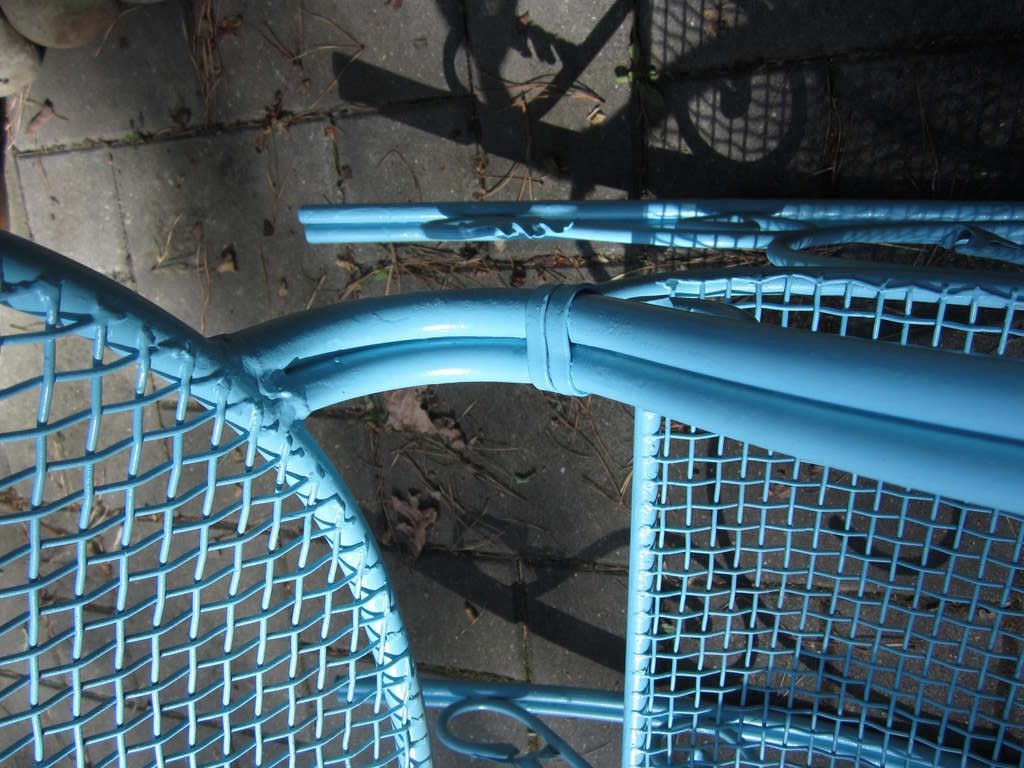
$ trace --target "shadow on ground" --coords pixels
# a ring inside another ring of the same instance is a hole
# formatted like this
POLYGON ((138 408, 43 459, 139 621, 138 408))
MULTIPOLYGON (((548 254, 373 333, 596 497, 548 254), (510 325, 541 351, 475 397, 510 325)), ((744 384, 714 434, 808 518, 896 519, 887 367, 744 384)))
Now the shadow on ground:
MULTIPOLYGON (((1022 192, 1021 61, 1017 54, 1024 31, 1013 3, 989 2, 969 7, 946 3, 922 13, 915 3, 770 3, 765 0, 641 0, 637 2, 609 2, 595 24, 567 39, 563 30, 546 28, 518 4, 483 4, 483 22, 467 27, 459 16, 450 17, 442 63, 448 90, 417 85, 380 67, 336 55, 340 98, 387 108, 396 92, 416 101, 457 97, 471 100, 476 140, 486 154, 499 156, 570 182, 573 198, 582 198, 599 186, 664 197, 807 195, 812 196, 1016 197, 1022 192), (584 75, 624 22, 633 22, 632 43, 618 53, 616 76, 632 83, 628 102, 588 127, 571 128, 549 118, 559 104, 577 98, 580 87, 600 96, 606 83, 587 82, 584 75), (541 75, 515 82, 502 74, 515 60, 530 60, 541 75), (457 63, 466 55, 479 79, 468 85, 459 77, 457 63)), ((428 130, 413 113, 395 111, 391 117, 428 130)))

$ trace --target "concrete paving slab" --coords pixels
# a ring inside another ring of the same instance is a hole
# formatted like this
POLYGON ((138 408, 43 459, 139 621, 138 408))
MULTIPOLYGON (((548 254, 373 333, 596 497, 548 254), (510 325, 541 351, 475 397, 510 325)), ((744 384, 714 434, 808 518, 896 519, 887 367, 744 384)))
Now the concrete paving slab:
POLYGON ((912 4, 869 4, 854 11, 835 3, 799 3, 780 10, 767 3, 644 0, 637 6, 643 67, 650 67, 647 81, 637 81, 637 94, 648 120, 645 186, 657 196, 890 195, 934 195, 973 179, 979 195, 1012 195, 1007 167, 1017 167, 1004 135, 1020 100, 1006 92, 1006 83, 1019 83, 1020 65, 991 40, 1007 30, 1007 8, 999 2, 984 3, 976 10, 946 5, 922 16, 912 4), (982 138, 974 133, 980 124, 992 135, 982 138), (946 46, 938 42, 955 38, 960 42, 946 46), (1002 155, 990 164, 981 158, 1002 155))
POLYGON ((851 51, 906 50, 923 41, 937 41, 958 33, 964 36, 998 34, 1017 23, 1003 0, 986 0, 969 7, 954 3, 941 3, 924 15, 913 1, 888 2, 871 0, 854 7, 836 0, 800 0, 781 7, 766 0, 742 2, 730 0, 638 0, 638 33, 652 65, 662 72, 730 67, 738 61, 772 61, 805 59, 815 55, 837 56, 851 51))
POLYGON ((306 422, 306 429, 328 457, 359 504, 376 537, 383 535, 386 530, 385 522, 379 514, 376 485, 378 470, 370 435, 371 421, 376 417, 371 403, 359 402, 351 408, 332 408, 312 415, 306 422))
POLYGON ((817 65, 762 67, 732 75, 666 77, 644 87, 649 115, 647 184, 658 196, 790 195, 815 194, 830 177, 827 172, 832 161, 826 146, 829 110, 825 85, 827 72, 817 65))
MULTIPOLYGON (((330 19, 364 46, 357 59, 360 64, 379 69, 382 79, 358 77, 355 69, 349 67, 351 53, 344 50, 332 52, 333 75, 338 81, 338 88, 332 97, 340 96, 342 103, 357 102, 379 105, 415 101, 441 94, 468 94, 468 73, 465 48, 462 5, 456 0, 437 0, 431 3, 407 4, 400 2, 365 3, 360 0, 310 0, 304 5, 308 11, 330 19)), ((319 33, 329 40, 339 39, 338 30, 314 17, 305 21, 306 30, 320 27, 319 33)))
POLYGON ((586 571, 560 566, 532 566, 524 570, 525 590, 528 601, 527 627, 529 638, 531 679, 536 683, 597 688, 614 691, 623 690, 624 640, 627 589, 625 572, 586 571))
POLYGON ((386 431, 382 433, 384 495, 412 492, 436 494, 441 517, 428 533, 428 541, 438 547, 460 551, 516 552, 544 557, 567 557, 593 562, 624 564, 628 556, 628 511, 618 503, 619 491, 627 485, 632 415, 617 405, 593 399, 588 416, 585 405, 575 406, 559 398, 552 398, 528 386, 500 385, 452 385, 434 388, 430 400, 434 413, 449 416, 465 437, 466 448, 454 448, 439 437, 386 431))
POLYGON ((377 113, 341 117, 335 121, 337 161, 341 174, 343 198, 345 203, 417 202, 427 200, 447 201, 471 199, 478 185, 475 167, 475 151, 470 142, 470 105, 466 99, 454 99, 438 103, 389 108, 377 113))
POLYGON ((191 61, 184 21, 186 17, 181 3, 173 1, 135 7, 121 15, 105 39, 77 49, 47 49, 38 77, 31 86, 30 99, 22 108, 16 144, 23 151, 47 146, 77 144, 94 140, 133 140, 140 136, 188 126, 202 119, 202 108, 196 92, 196 75, 191 61), (30 122, 48 99, 56 116, 29 131, 30 122))
POLYGON ((329 254, 308 248, 295 217, 299 205, 331 195, 335 186, 324 122, 294 124, 281 134, 244 131, 112 150, 114 164, 125 217, 125 231, 140 292, 187 323, 210 334, 236 329, 305 307, 322 275, 337 272, 329 254))
MULTIPOLYGON (((338 175, 337 194, 344 203, 391 203, 472 199, 479 185, 476 169, 477 152, 471 138, 469 100, 462 98, 422 104, 387 107, 378 112, 338 117, 333 124, 334 167, 338 175)), ((346 255, 342 259, 365 266, 390 258, 390 250, 379 245, 365 244, 335 250, 346 255)), ((363 295, 375 295, 374 287, 366 280, 363 295)), ((379 280, 379 289, 391 284, 385 280, 379 280)))
POLYGON ((30 239, 30 230, 16 161, 12 155, 4 162, 3 183, 5 187, 5 198, 8 208, 8 231, 18 236, 30 239))
POLYGON ((405 561, 397 552, 385 550, 383 555, 409 635, 413 654, 423 674, 431 673, 435 676, 484 679, 524 680, 525 666, 521 629, 517 624, 515 601, 512 586, 516 575, 509 561, 471 559, 428 550, 413 562, 405 561))
MULTIPOLYGON (((398 432, 386 427, 386 409, 379 397, 329 410, 309 420, 309 429, 350 486, 376 536, 385 536, 396 521, 391 499, 406 499, 412 494, 434 499, 440 518, 426 533, 430 545, 453 551, 525 552, 544 557, 570 557, 592 562, 624 564, 628 555, 628 514, 617 502, 619 491, 628 484, 630 413, 612 403, 591 402, 592 425, 585 411, 580 411, 581 424, 576 436, 547 397, 529 387, 474 385, 434 387, 421 395, 443 431, 436 434, 398 432), (444 436, 449 422, 464 445, 455 445, 444 436), (509 441, 513 428, 522 439, 509 441), (609 478, 604 461, 616 478, 609 478)), ((574 405, 564 409, 572 417, 574 405)))
POLYGON ((842 144, 836 148, 835 190, 846 195, 906 194, 910 196, 983 197, 1015 197, 1024 166, 1020 153, 1012 150, 1019 140, 1014 132, 1024 91, 1024 63, 1009 51, 995 47, 982 53, 956 50, 941 55, 889 56, 868 61, 843 63, 833 69, 831 83, 834 94, 833 124, 842 129, 842 144))
MULTIPOLYGON (((624 642, 627 591, 625 574, 582 572, 560 568, 537 568, 525 570, 531 680, 543 684, 595 688, 615 692, 623 691, 624 642)), ((610 768, 621 764, 622 724, 551 718, 547 723, 592 765, 610 768)))
MULTIPOLYGON (((165 3, 126 14, 93 62, 89 51, 52 53, 31 98, 52 98, 56 115, 31 138, 23 132, 37 107, 21 118, 20 157, 12 164, 26 197, 25 231, 47 231, 61 251, 120 275, 134 269, 142 292, 211 334, 357 294, 353 280, 363 279, 362 296, 472 285, 530 285, 557 274, 579 280, 601 275, 603 250, 558 243, 454 248, 443 258, 414 249, 306 247, 293 215, 299 203, 468 199, 487 189, 494 200, 531 196, 516 175, 529 165, 536 197, 614 197, 649 190, 658 194, 883 193, 1019 195, 1020 166, 1005 151, 1018 143, 1019 65, 1013 58, 1016 20, 993 3, 923 14, 909 4, 798 3, 769 13, 769 4, 600 0, 584 4, 419 3, 312 0, 281 2, 220 3, 218 53, 223 68, 211 118, 235 128, 167 142, 163 131, 189 129, 205 116, 183 32, 179 4, 165 3), (553 107, 535 99, 524 120, 507 81, 543 83, 565 66, 553 107), (90 140, 114 140, 112 179, 106 151, 54 153, 47 146, 90 140), (939 35, 934 51, 907 53, 905 35, 939 35), (653 128, 640 164, 635 128, 641 110, 653 128), (343 28, 366 46, 353 63, 340 43, 343 28), (592 94, 603 98, 604 123, 590 119, 592 94), (634 6, 641 51, 629 49, 634 6), (160 38, 161 46, 143 56, 137 42, 160 38), (634 85, 617 81, 618 67, 634 70, 634 85), (78 216, 77 229, 61 230, 61 214, 78 216), (35 165, 48 171, 59 209, 35 165), (60 60, 76 63, 81 73, 53 69, 60 60), (196 247, 211 270, 195 273, 196 247), (143 133, 160 134, 159 141, 136 147, 143 133), (583 276, 556 257, 581 260, 583 276), (487 268, 465 268, 483 253, 487 268), (283 48, 302 53, 298 67, 283 48)), ((593 404, 594 426, 574 402, 521 387, 439 387, 434 396, 473 444, 453 456, 446 445, 384 430, 375 449, 367 410, 350 409, 312 421, 309 428, 341 470, 383 541, 389 496, 434 487, 449 495, 419 559, 407 566, 396 551, 385 555, 423 670, 584 685, 621 686, 628 517, 616 499, 628 487, 629 413, 613 405, 593 404)), ((1006 688, 1021 641, 1019 607, 1013 604, 1003 625, 960 632, 957 620, 945 627, 925 691, 962 714, 967 699, 942 681, 977 682, 968 672, 956 672, 956 642, 966 637, 966 662, 994 641, 1003 654, 982 685, 993 694, 1006 688)), ((954 551, 946 540, 947 509, 932 534, 932 556, 951 554, 963 561, 963 573, 946 586, 924 578, 928 599, 945 600, 953 619, 975 593, 994 616, 1002 593, 991 583, 977 589, 970 571, 988 556, 988 582, 1009 570, 1016 541, 1009 533, 995 545, 965 534, 954 551)), ((720 471, 727 501, 745 498, 744 514, 717 513, 730 536, 719 561, 755 538, 759 515, 782 512, 781 498, 763 499, 764 466, 740 472, 731 464, 720 471)), ((619 732, 604 725, 552 722, 595 765, 617 765, 619 732)), ((853 514, 853 530, 822 533, 818 548, 857 547, 871 535, 880 554, 891 548, 895 521, 853 514)), ((774 550, 741 562, 745 574, 772 589, 782 556, 774 550)), ((835 631, 882 620, 844 595, 832 620, 835 631)), ((721 620, 707 648, 729 663, 721 620)), ((877 688, 905 698, 887 669, 878 670, 877 688)), ((250 546, 244 584, 258 584, 262 571, 250 546)), ((215 681, 219 634, 201 649, 215 681)), ((225 595, 219 579, 203 586, 203 604, 225 595)), ((712 533, 699 523, 691 539, 710 549, 712 533)), ((182 487, 202 481, 199 463, 183 472, 182 487)), ((185 560, 171 581, 186 585, 194 561, 185 560)), ((177 537, 175 554, 196 547, 193 533, 177 537)), ((150 546, 132 564, 142 570, 156 562, 150 546)), ((189 435, 187 451, 201 451, 207 434, 189 435)), ((230 546, 210 555, 213 563, 231 563, 230 546)), ((224 613, 213 611, 202 620, 214 633, 224 613)), ((137 535, 161 530, 158 519, 141 522, 137 535)), ((778 634, 795 633, 794 616, 783 616, 778 634)), ((798 504, 813 505, 814 488, 797 491, 798 504)), ((104 642, 99 611, 92 618, 96 645, 104 642)), ((501 739, 502 724, 471 724, 501 739)), ((162 473, 149 488, 158 500, 167 479, 162 473)), ((728 620, 738 630, 750 611, 737 610, 728 620)), ((814 543, 800 530, 793 540, 808 552, 814 543)), ((123 459, 111 457, 108 475, 123 473, 123 459)), ((898 653, 887 646, 879 661, 891 667, 898 653)), ((149 658, 145 642, 131 648, 132 658, 149 658)), ((706 600, 727 611, 721 589, 706 600)), ((921 557, 921 546, 903 546, 905 558, 921 557)), ((168 670, 184 663, 179 653, 164 660, 168 670)), ((308 599, 302 617, 314 617, 317 601, 308 599)), ((265 520, 267 506, 257 504, 252 521, 265 520)), ((190 608, 177 599, 168 609, 185 614, 190 608)), ((866 655, 854 659, 861 671, 874 661, 866 655)), ((978 714, 986 726, 996 705, 978 714)), ((74 393, 57 405, 74 409, 74 393)), ((153 591, 139 583, 138 601, 153 591)), ((283 613, 270 622, 286 629, 283 613)))
MULTIPOLYGON (((616 70, 628 64, 631 7, 621 0, 606 0, 582 8, 575 4, 483 3, 468 6, 468 21, 481 144, 487 156, 484 188, 492 199, 620 199, 631 189, 636 116, 632 110, 629 84, 617 77, 616 70)), ((528 244, 509 244, 525 252, 528 244)))
POLYGON ((368 244, 356 246, 335 246, 313 245, 314 250, 334 256, 338 274, 328 273, 328 278, 313 305, 420 291, 439 291, 487 288, 531 288, 543 285, 600 281, 601 273, 618 274, 623 268, 623 261, 610 258, 592 262, 574 251, 573 243, 549 243, 547 250, 528 256, 507 245, 484 243, 437 242, 421 244, 368 244))
POLYGON ((546 724, 570 745, 592 768, 617 768, 622 765, 622 724, 575 719, 555 718, 545 719, 546 724))
POLYGON ((130 276, 127 251, 121 226, 116 186, 107 149, 29 157, 19 157, 17 161, 31 235, 34 241, 105 274, 123 280, 130 276))
MULTIPOLYGON (((467 8, 481 146, 484 152, 483 193, 491 200, 625 199, 633 185, 634 145, 638 124, 631 101, 629 83, 621 82, 615 71, 628 61, 631 9, 620 0, 607 0, 584 10, 572 4, 480 3, 467 8)), ((607 243, 516 241, 497 246, 512 260, 561 251, 588 262, 622 258, 624 247, 607 243)))
POLYGON ((352 43, 339 32, 332 37, 332 30, 303 11, 301 3, 293 1, 258 0, 254 2, 235 1, 219 4, 215 12, 218 24, 230 24, 230 33, 213 35, 218 73, 208 89, 209 117, 212 122, 227 123, 256 120, 282 112, 299 113, 336 104, 331 71, 331 47, 341 45, 347 49, 352 43))

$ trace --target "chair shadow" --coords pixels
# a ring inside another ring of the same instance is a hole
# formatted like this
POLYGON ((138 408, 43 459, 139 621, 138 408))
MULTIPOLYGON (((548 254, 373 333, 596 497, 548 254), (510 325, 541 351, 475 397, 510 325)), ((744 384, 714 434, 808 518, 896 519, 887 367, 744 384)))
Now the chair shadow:
MULTIPOLYGON (((532 22, 524 28, 511 6, 488 19, 488 40, 467 42, 465 26, 457 11, 450 10, 442 65, 448 90, 428 87, 361 61, 334 56, 341 99, 373 105, 385 115, 416 128, 431 129, 415 112, 391 101, 388 94, 403 93, 402 104, 456 98, 471 102, 473 129, 460 141, 477 143, 483 151, 571 183, 572 197, 579 200, 600 186, 622 190, 632 197, 648 194, 664 197, 843 195, 1014 197, 1024 192, 1021 113, 1024 65, 1008 43, 1024 41, 1024 27, 1006 2, 972 14, 967 30, 958 35, 954 19, 931 22, 909 15, 908 6, 872 0, 858 5, 856 21, 845 29, 807 30, 809 8, 805 3, 769 4, 761 0, 689 0, 671 4, 674 16, 663 15, 665 0, 639 0, 634 17, 636 45, 622 54, 632 85, 629 103, 601 124, 570 131, 545 119, 633 11, 633 2, 614 0, 580 45, 532 22), (458 78, 456 60, 467 49, 479 72, 496 73, 509 57, 535 57, 558 70, 545 97, 530 102, 524 122, 507 118, 518 97, 511 89, 476 82, 472 88, 458 78), (628 154, 607 151, 628 136, 628 154), (907 35, 893 35, 892 26, 907 23, 907 35)), ((849 19, 848 5, 829 0, 813 7, 814 20, 849 19)))

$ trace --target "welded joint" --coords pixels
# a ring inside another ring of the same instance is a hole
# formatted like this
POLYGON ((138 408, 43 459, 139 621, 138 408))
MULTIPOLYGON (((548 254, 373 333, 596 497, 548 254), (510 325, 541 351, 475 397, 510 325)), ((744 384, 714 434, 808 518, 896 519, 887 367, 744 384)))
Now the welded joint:
POLYGON ((532 384, 539 389, 565 395, 582 396, 588 393, 578 389, 573 383, 572 376, 571 346, 568 328, 568 321, 571 304, 580 293, 593 292, 589 285, 542 286, 534 291, 526 307, 526 339, 528 368, 532 384))

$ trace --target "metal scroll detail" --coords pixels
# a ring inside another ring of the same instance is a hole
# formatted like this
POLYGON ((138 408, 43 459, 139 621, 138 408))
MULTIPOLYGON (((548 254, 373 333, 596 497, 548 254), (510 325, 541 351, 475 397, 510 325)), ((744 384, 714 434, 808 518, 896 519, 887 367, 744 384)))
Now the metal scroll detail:
POLYGON ((470 757, 529 768, 539 768, 544 760, 560 759, 573 768, 591 768, 589 764, 563 739, 540 719, 518 705, 506 699, 490 697, 464 699, 448 706, 440 713, 435 726, 435 734, 448 749, 470 757), (455 735, 451 728, 452 721, 470 712, 490 712, 506 716, 520 722, 545 743, 538 749, 525 753, 517 746, 507 743, 485 743, 468 740, 455 735))

